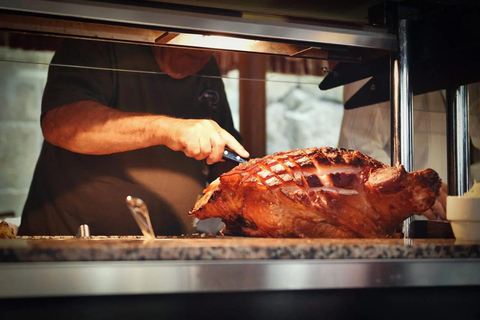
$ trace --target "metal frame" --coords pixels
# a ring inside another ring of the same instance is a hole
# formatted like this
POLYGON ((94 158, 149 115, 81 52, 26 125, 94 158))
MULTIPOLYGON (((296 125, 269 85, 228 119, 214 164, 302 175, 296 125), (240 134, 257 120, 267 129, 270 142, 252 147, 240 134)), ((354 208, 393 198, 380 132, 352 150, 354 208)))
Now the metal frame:
POLYGON ((385 29, 345 25, 337 27, 308 24, 303 24, 284 21, 225 16, 212 14, 163 9, 154 7, 147 7, 107 2, 90 1, 18 0, 1 0, 0 9, 6 10, 12 13, 22 13, 46 15, 50 17, 93 20, 95 22, 134 25, 145 28, 155 28, 174 31, 225 35, 283 42, 307 43, 320 45, 324 44, 396 51, 397 44, 395 35, 387 33, 385 29))
MULTIPOLYGON (((391 66, 392 70, 392 95, 391 99, 392 113, 392 165, 403 164, 407 172, 413 171, 414 147, 413 136, 414 138, 413 117, 413 95, 409 77, 410 65, 409 25, 409 19, 400 19, 398 23, 398 40, 399 44, 398 57, 394 58, 391 66)), ((411 238, 410 225, 412 221, 412 217, 405 219, 403 228, 405 238, 411 238)))
POLYGON ((327 260, 231 261, 124 261, 25 263, 5 263, 0 266, 0 287, 9 289, 0 291, 0 298, 16 298, 39 297, 103 295, 154 294, 179 293, 259 291, 259 290, 292 290, 411 287, 456 286, 480 286, 479 259, 398 259, 392 260, 327 260))
POLYGON ((413 170, 413 153, 414 149, 413 138, 413 98, 412 89, 410 85, 409 71, 410 67, 410 49, 408 39, 408 27, 409 21, 406 19, 400 19, 398 31, 399 45, 398 59, 394 61, 393 71, 394 87, 392 100, 393 132, 393 161, 392 165, 401 164, 403 165, 408 172, 413 170))
POLYGON ((447 89, 446 93, 447 107, 447 119, 452 119, 447 124, 446 133, 447 131, 447 159, 449 171, 448 182, 449 195, 456 195, 460 196, 467 192, 470 188, 470 149, 469 126, 469 110, 468 87, 465 85, 452 89, 447 89))

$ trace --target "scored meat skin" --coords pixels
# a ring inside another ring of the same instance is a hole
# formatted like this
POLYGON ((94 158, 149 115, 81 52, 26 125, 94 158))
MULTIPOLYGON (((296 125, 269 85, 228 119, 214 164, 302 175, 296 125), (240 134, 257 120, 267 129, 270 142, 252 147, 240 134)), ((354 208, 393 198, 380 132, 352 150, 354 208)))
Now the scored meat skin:
POLYGON ((198 200, 190 214, 200 219, 219 217, 225 222, 224 234, 266 237, 358 238, 391 237, 403 220, 415 213, 420 213, 430 208, 438 195, 441 184, 438 174, 432 169, 407 173, 402 165, 391 167, 357 151, 326 147, 302 149, 276 153, 262 158, 254 159, 239 165, 223 175, 204 190, 204 196, 198 200))

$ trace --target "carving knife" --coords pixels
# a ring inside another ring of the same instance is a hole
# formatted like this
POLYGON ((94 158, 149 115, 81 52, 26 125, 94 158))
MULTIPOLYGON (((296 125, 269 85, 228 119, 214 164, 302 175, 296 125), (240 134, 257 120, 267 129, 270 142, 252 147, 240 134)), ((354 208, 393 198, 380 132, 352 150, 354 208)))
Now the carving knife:
POLYGON ((235 152, 227 148, 225 148, 222 158, 225 160, 231 161, 237 163, 243 163, 248 161, 248 159, 245 159, 236 154, 235 152))

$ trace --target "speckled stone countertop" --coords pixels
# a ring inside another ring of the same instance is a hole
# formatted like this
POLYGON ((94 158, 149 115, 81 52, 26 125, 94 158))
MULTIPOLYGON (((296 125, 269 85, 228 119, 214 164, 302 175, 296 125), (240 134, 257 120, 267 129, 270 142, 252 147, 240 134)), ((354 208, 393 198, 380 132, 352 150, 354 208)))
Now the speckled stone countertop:
POLYGON ((207 237, 184 238, 178 237, 158 237, 152 241, 147 241, 140 237, 93 237, 89 239, 79 239, 72 237, 55 237, 0 239, 0 262, 34 262, 57 261, 105 261, 160 260, 250 260, 257 259, 261 260, 278 259, 454 259, 459 258, 480 259, 480 242, 464 242, 453 239, 282 239, 231 237, 207 237))

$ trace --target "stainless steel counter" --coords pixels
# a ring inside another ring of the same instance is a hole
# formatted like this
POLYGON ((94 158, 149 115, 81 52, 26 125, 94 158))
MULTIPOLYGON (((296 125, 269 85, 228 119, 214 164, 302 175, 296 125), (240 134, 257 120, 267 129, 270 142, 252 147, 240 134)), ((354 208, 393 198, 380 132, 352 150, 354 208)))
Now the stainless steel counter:
POLYGON ((269 239, 225 237, 219 238, 159 238, 148 243, 139 238, 130 239, 100 238, 93 240, 74 239, 66 237, 61 239, 22 239, 0 240, 0 287, 9 289, 0 291, 0 298, 157 294, 217 292, 266 291, 330 289, 442 287, 480 286, 480 243, 456 241, 452 239, 362 239, 358 240, 312 239, 269 239))

